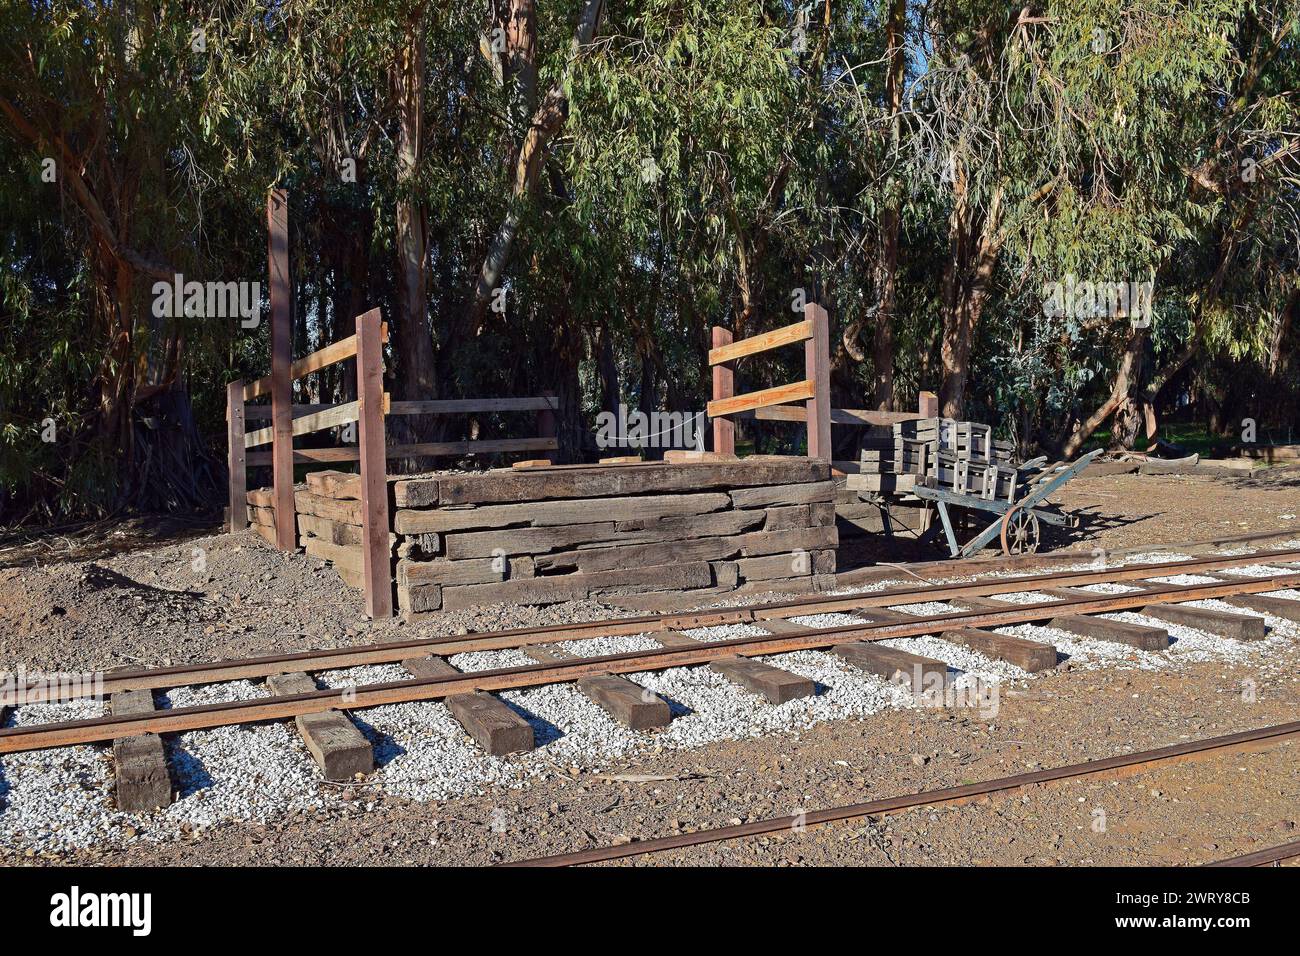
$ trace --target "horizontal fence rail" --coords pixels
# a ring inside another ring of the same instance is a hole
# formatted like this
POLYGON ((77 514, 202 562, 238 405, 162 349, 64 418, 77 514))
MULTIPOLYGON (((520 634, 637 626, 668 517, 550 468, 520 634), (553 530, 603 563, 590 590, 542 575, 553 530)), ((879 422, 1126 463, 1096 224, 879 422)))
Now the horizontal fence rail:
POLYGON ((814 335, 814 324, 812 320, 805 320, 781 328, 736 342, 711 349, 708 356, 710 366, 717 365, 749 355, 808 340, 814 335))
MULTIPOLYGON (((303 358, 293 362, 290 367, 289 378, 293 381, 342 361, 355 357, 357 353, 357 338, 355 334, 326 346, 303 358)), ((271 376, 269 375, 244 385, 243 394, 245 401, 270 395, 272 391, 271 376)), ((388 326, 385 321, 380 328, 381 342, 388 342, 388 326)))
MULTIPOLYGON (((709 401, 706 411, 711 418, 812 398, 815 393, 815 384, 811 379, 798 382, 755 391, 736 396, 709 401)), ((806 421, 806 409, 795 409, 803 413, 806 421)))
POLYGON ((713 395, 706 412, 713 423, 713 451, 720 454, 735 455, 734 425, 726 416, 747 414, 751 417, 805 422, 807 427, 807 452, 809 457, 829 459, 831 455, 829 382, 830 372, 828 319, 826 311, 814 302, 805 305, 803 321, 734 342, 732 332, 714 326, 709 359, 713 374, 713 395), (738 359, 801 342, 805 345, 805 378, 801 381, 739 395, 735 395, 733 362, 738 359), (801 400, 805 408, 776 410, 781 406, 801 400))
MULTIPOLYGON (((291 433, 296 436, 351 423, 360 420, 360 401, 354 401, 330 406, 322 406, 319 410, 300 414, 294 414, 291 433)), ((272 442, 274 438, 274 427, 269 427, 245 434, 245 448, 252 447, 272 442)), ((384 398, 384 414, 388 413, 390 398, 386 392, 384 398)), ((245 418, 249 418, 246 411, 245 418)))

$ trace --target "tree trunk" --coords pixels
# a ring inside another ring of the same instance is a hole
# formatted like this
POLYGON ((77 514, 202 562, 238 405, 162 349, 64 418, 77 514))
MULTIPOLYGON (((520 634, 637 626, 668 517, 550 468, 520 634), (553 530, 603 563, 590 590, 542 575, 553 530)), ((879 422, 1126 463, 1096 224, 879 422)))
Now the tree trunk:
MULTIPOLYGON (((505 216, 495 233, 479 270, 469 307, 466 313, 471 333, 481 327, 491 298, 501 279, 521 223, 524 209, 535 194, 544 159, 553 137, 563 125, 568 113, 567 81, 569 72, 567 66, 563 75, 551 88, 534 113, 518 150, 511 193, 505 216)), ((573 39, 569 61, 570 65, 580 50, 594 38, 602 11, 603 0, 586 0, 573 39)), ((535 27, 535 16, 512 19, 511 28, 523 31, 535 27)), ((520 49, 524 48, 524 36, 516 37, 520 49)))
POLYGON ((597 341, 598 369, 601 386, 601 410, 617 413, 621 398, 621 393, 618 369, 613 342, 613 338, 607 325, 603 323, 597 332, 597 341))
POLYGON ((1118 367, 1109 396, 1087 419, 1076 425, 1071 434, 1062 446, 1061 457, 1067 460, 1074 458, 1084 444, 1100 426, 1129 396, 1137 379, 1146 341, 1146 330, 1142 328, 1132 328, 1118 367))
MULTIPOLYGON (((396 155, 398 196, 395 213, 397 261, 397 307, 393 338, 396 356, 395 385, 398 397, 409 400, 426 400, 436 397, 435 360, 428 314, 427 272, 428 230, 426 208, 414 192, 423 154, 423 127, 425 43, 422 15, 408 22, 406 35, 394 65, 394 84, 397 98, 398 128, 396 155)), ((425 440, 434 424, 425 416, 405 416, 401 420, 407 440, 425 440)))
MULTIPOLYGON (((897 277, 899 246, 900 210, 897 199, 891 199, 890 204, 882 210, 879 223, 880 246, 876 270, 879 297, 872 351, 874 376, 873 387, 873 404, 876 409, 886 411, 894 410, 894 327, 897 304, 897 277)), ((890 11, 886 26, 887 67, 885 93, 885 100, 890 112, 889 134, 891 150, 896 150, 900 136, 899 119, 901 112, 906 60, 904 39, 906 0, 891 0, 890 11)))

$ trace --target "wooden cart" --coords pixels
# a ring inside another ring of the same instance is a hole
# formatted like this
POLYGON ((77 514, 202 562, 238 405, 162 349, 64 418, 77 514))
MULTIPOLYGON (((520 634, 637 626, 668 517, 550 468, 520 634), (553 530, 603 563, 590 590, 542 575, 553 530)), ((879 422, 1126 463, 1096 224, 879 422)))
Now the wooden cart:
POLYGON ((1073 528, 1077 526, 1077 518, 1046 501, 1051 494, 1066 484, 1103 451, 1099 448, 1070 463, 1044 467, 1046 458, 1035 459, 1019 466, 1011 495, 1006 499, 952 491, 917 483, 911 493, 922 500, 933 503, 940 520, 940 524, 932 524, 922 536, 921 541, 933 540, 943 529, 952 558, 973 556, 997 537, 1005 554, 1012 555, 1037 551, 1041 541, 1041 523, 1073 528), (953 507, 995 515, 994 520, 963 546, 958 543, 950 511, 953 507))

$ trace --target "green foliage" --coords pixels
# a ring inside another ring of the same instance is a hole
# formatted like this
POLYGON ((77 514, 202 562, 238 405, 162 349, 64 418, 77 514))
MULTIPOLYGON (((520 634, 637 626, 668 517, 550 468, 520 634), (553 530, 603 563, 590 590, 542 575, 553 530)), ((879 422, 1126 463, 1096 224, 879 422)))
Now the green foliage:
MULTIPOLYGON (((189 457, 199 470, 224 457, 225 382, 266 372, 267 330, 153 318, 146 270, 117 282, 122 250, 198 279, 265 281, 265 190, 276 184, 290 190, 298 354, 347 334, 357 312, 378 306, 395 329, 401 313, 397 209, 412 208, 425 228, 424 278, 439 397, 521 395, 559 388, 590 420, 615 386, 622 401, 696 411, 709 396, 708 329, 718 324, 748 335, 789 323, 795 289, 830 307, 837 406, 868 404, 881 285, 882 220, 895 209, 900 221, 893 368, 898 405, 942 382, 941 333, 953 310, 944 277, 969 301, 974 278, 953 265, 983 243, 995 249, 972 344, 966 411, 1024 444, 1053 447, 1107 398, 1132 327, 1126 315, 1044 314, 1049 288, 1067 279, 1153 283, 1153 310, 1131 396, 1230 422, 1246 414, 1285 427, 1300 409, 1300 307, 1300 19, 1293 0, 1050 0, 1024 5, 971 0, 904 3, 903 106, 895 117, 886 98, 888 0, 803 4, 709 0, 606 2, 594 40, 574 54, 573 35, 586 0, 536 5, 536 90, 492 50, 510 4, 425 4, 404 0, 226 0, 205 6, 54 2, 5 5, 0 25, 0 520, 100 513, 127 504, 175 507, 186 495, 141 495, 147 410, 135 397, 162 382, 187 392, 207 447, 189 457), (479 271, 503 220, 518 211, 521 223, 502 276, 507 311, 467 324, 479 271), (542 155, 536 189, 516 198, 516 160, 540 106, 552 92, 563 101, 562 119, 542 155), (107 242, 69 182, 43 182, 40 161, 57 143, 68 146, 114 232, 107 242), (403 157, 398 81, 406 50, 422 49, 419 155, 403 157), (54 420, 60 441, 39 441, 45 420, 54 420), (12 115, 37 123, 35 138, 12 115)), ((740 386, 753 389, 799 378, 803 358, 793 349, 741 363, 740 386)), ((744 424, 741 439, 760 450, 798 450, 797 428, 744 424)), ((447 422, 445 434, 528 434, 529 422, 501 417, 447 422)), ((300 401, 330 401, 345 395, 342 369, 301 384, 300 401)), ((405 361, 394 336, 390 369, 405 361)))

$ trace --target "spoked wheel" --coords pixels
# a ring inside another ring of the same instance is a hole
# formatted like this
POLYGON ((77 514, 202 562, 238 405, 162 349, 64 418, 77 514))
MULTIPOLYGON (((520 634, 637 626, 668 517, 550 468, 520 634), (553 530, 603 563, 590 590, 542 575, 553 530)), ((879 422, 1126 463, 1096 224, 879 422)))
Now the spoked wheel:
POLYGON ((1041 536, 1040 523, 1036 515, 1031 511, 1027 511, 1020 508, 1013 508, 1004 515, 1001 527, 1001 544, 1005 555, 1032 553, 1038 550, 1041 536))

